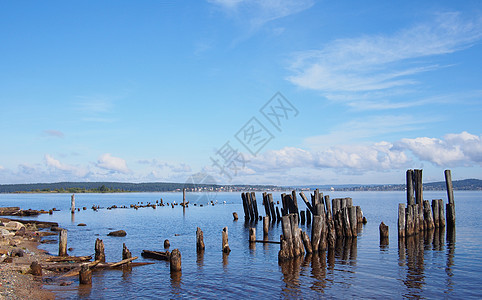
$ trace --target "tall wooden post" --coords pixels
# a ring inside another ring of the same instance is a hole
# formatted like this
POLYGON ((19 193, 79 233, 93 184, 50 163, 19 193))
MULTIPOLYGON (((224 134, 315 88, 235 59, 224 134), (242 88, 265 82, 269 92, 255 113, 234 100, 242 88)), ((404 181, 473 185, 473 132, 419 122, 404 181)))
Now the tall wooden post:
POLYGON ((423 186, 422 173, 422 169, 415 169, 414 172, 416 184, 415 185, 415 190, 416 204, 420 205, 418 206, 422 205, 423 197, 423 186))
POLYGON ((405 212, 406 212, 405 208, 405 204, 401 203, 399 203, 398 214, 398 237, 401 238, 405 237, 405 229, 406 231, 405 224, 406 219, 405 212))
POLYGON ((71 213, 74 214, 75 212, 75 196, 73 193, 71 196, 71 213))
POLYGON ((407 196, 407 206, 415 204, 414 198, 413 183, 413 170, 407 170, 406 173, 406 178, 407 196))
POLYGON ((267 216, 263 217, 263 237, 266 238, 268 237, 269 225, 269 218, 270 217, 267 216))
POLYGON ((438 205, 439 207, 439 201, 435 199, 433 200, 432 201, 432 207, 433 217, 434 225, 437 229, 440 225, 440 214, 439 216, 440 211, 438 205))
POLYGON ((446 206, 446 214, 447 218, 446 219, 448 227, 452 227, 455 226, 455 206, 454 201, 453 188, 451 176, 451 170, 445 170, 445 177, 447 190, 448 198, 448 203, 446 206))
POLYGON ((67 256, 67 231, 66 229, 62 229, 59 233, 59 256, 67 256))

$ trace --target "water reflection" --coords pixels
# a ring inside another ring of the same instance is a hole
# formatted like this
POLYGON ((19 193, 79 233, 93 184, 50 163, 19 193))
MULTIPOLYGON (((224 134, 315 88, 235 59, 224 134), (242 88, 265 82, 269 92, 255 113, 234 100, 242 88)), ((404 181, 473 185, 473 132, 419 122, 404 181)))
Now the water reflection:
POLYGON ((204 264, 204 251, 200 251, 198 252, 197 253, 197 258, 196 260, 197 266, 199 270, 203 268, 204 264))
POLYGON ((427 230, 419 234, 398 239, 398 244, 399 266, 406 270, 406 276, 402 281, 409 291, 403 296, 414 298, 420 298, 423 294, 423 289, 426 284, 426 276, 425 271, 426 267, 425 256, 426 251, 444 251, 445 245, 447 245, 447 257, 445 272, 447 276, 445 281, 446 293, 451 292, 453 284, 452 280, 455 250, 455 228, 451 227, 447 228, 447 244, 445 242, 445 226, 431 230, 427 230))
POLYGON ((182 271, 178 271, 176 272, 170 272, 171 294, 171 295, 175 295, 180 296, 181 292, 182 278, 182 271))

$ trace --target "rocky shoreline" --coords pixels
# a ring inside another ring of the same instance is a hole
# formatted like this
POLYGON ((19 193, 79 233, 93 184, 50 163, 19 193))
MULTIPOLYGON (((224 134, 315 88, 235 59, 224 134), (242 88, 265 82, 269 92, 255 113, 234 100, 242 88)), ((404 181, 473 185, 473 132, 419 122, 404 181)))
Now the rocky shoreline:
POLYGON ((45 278, 55 275, 52 271, 42 270, 40 275, 34 271, 31 267, 45 262, 50 256, 46 252, 38 248, 41 237, 50 234, 50 232, 39 231, 40 227, 46 227, 41 224, 31 223, 27 221, 13 221, 10 219, 0 218, 0 299, 55 299, 55 294, 43 288, 45 278))

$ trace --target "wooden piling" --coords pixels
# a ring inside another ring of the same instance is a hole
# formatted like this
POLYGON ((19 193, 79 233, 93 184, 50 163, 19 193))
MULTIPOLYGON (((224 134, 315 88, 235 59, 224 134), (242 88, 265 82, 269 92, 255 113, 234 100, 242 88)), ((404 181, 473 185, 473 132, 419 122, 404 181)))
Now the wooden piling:
POLYGON ((97 260, 101 263, 105 263, 105 250, 103 241, 101 239, 97 238, 95 242, 95 253, 94 260, 97 261, 97 260))
POLYGON ((249 242, 251 243, 255 243, 256 239, 256 228, 252 227, 250 228, 249 229, 249 242))
POLYGON ((322 228, 322 217, 318 215, 314 215, 313 217, 312 230, 311 234, 312 250, 315 253, 319 251, 319 247, 321 238, 322 228))
POLYGON ((71 213, 74 214, 75 212, 75 196, 73 193, 71 196, 71 213))
POLYGON ((360 206, 354 206, 356 207, 357 223, 358 224, 362 224, 363 222, 363 213, 360 206))
POLYGON ((305 216, 305 212, 306 211, 302 210, 298 213, 300 213, 300 222, 303 226, 304 225, 306 220, 305 216))
POLYGON ((454 198, 452 181, 451 174, 451 170, 445 170, 445 178, 447 190, 448 198, 448 203, 446 206, 446 219, 448 227, 452 227, 455 226, 455 209, 454 198))
POLYGON ((446 224, 445 219, 445 208, 444 203, 442 199, 438 199, 439 216, 439 226, 440 228, 444 228, 446 224))
POLYGON ((277 222, 280 222, 282 219, 282 217, 280 213, 279 208, 280 207, 276 206, 276 216, 277 222))
POLYGON ((406 236, 410 236, 414 235, 415 232, 414 227, 415 229, 414 218, 414 206, 416 205, 408 205, 406 209, 406 220, 405 224, 406 228, 406 236))
POLYGON ((247 201, 246 196, 247 195, 243 192, 242 194, 241 192, 241 196, 243 205, 244 215, 245 217, 245 221, 249 221, 250 218, 249 213, 247 201))
POLYGON ((399 203, 398 212, 398 237, 400 238, 404 238, 405 236, 405 229, 406 231, 405 224, 406 219, 405 212, 406 214, 405 204, 401 203, 399 203))
POLYGON ((415 204, 414 194, 413 185, 413 170, 407 170, 406 173, 406 179, 407 197, 407 206, 415 204))
POLYGON ((423 209, 424 225, 424 229, 427 230, 431 230, 435 227, 434 222, 434 220, 432 212, 430 205, 430 203, 428 200, 424 200, 423 203, 423 209))
POLYGON ((279 260, 283 260, 290 259, 294 257, 293 248, 291 225, 290 217, 287 215, 283 216, 282 216, 281 220, 282 226, 282 233, 283 233, 280 238, 281 246, 279 254, 278 253, 279 260))
POLYGON ((327 220, 328 219, 332 217, 332 213, 330 203, 330 199, 329 195, 325 195, 324 198, 324 203, 327 220))
POLYGON ((306 223, 307 225, 311 225, 311 213, 309 209, 306 209, 306 223))
POLYGON ((196 245, 197 253, 204 251, 205 247, 204 241, 203 238, 203 231, 198 227, 197 226, 196 235, 196 245))
POLYGON ((308 254, 312 253, 312 244, 307 233, 303 231, 301 231, 301 235, 303 242, 303 244, 305 248, 305 252, 308 254))
POLYGON ((305 203, 309 211, 313 214, 315 214, 314 209, 312 205, 313 204, 310 204, 305 195, 303 192, 300 192, 299 194, 302 199, 305 203))
MULTIPOLYGON (((326 219, 326 215, 324 211, 323 211, 320 215, 321 219, 321 232, 319 246, 318 250, 321 251, 323 251, 327 249, 327 232, 328 234, 326 219)), ((317 205, 320 206, 324 209, 324 205, 320 203, 320 204, 317 205)))
POLYGON ((92 284, 92 271, 89 267, 88 264, 83 264, 80 269, 79 274, 79 284, 84 285, 88 285, 92 284))
POLYGON ((388 245, 389 231, 389 229, 387 225, 385 225, 383 221, 382 221, 379 226, 380 240, 380 244, 387 245, 388 245))
POLYGON ((344 236, 347 237, 352 237, 352 234, 350 222, 349 213, 348 214, 349 209, 348 207, 344 207, 342 210, 343 222, 343 228, 344 236))
POLYGON ((354 237, 358 236, 357 235, 357 209, 355 206, 352 206, 348 207, 349 211, 348 210, 349 214, 350 223, 352 235, 354 237))
POLYGON ((267 238, 269 229, 269 217, 267 216, 265 217, 263 217, 263 237, 267 238))
POLYGON ((164 249, 168 249, 170 246, 170 241, 167 239, 165 239, 163 243, 164 249))
POLYGON ((422 173, 422 169, 416 169, 414 170, 415 190, 415 196, 416 204, 421 205, 422 205, 423 197, 423 188, 422 173))
POLYGON ((270 211, 271 221, 274 222, 278 219, 276 214, 274 204, 273 197, 271 193, 270 192, 267 196, 270 209, 270 211))
POLYGON ((304 254, 304 248, 300 232, 301 231, 298 226, 298 217, 296 213, 289 214, 293 241, 293 253, 295 257, 299 256, 304 254))
POLYGON ((233 212, 233 220, 236 221, 238 220, 238 214, 235 212, 233 212))
POLYGON ((254 212, 255 220, 258 220, 259 215, 258 210, 256 198, 255 192, 251 192, 251 198, 253 210, 254 212))
POLYGON ((222 251, 227 254, 231 251, 229 247, 228 238, 228 227, 224 227, 222 231, 222 251))
POLYGON ((183 197, 182 206, 185 207, 186 199, 186 190, 187 189, 183 188, 183 197))
MULTIPOLYGON (((126 246, 124 242, 123 245, 122 256, 122 260, 127 260, 132 258, 132 254, 131 253, 126 246)), ((128 262, 128 263, 122 265, 123 270, 131 270, 132 266, 132 262, 128 262)))
POLYGON ((171 273, 181 271, 181 254, 179 250, 180 249, 175 249, 171 252, 170 257, 170 269, 171 273))
POLYGON ((439 204, 438 200, 434 199, 433 201, 432 199, 432 207, 433 219, 435 227, 436 228, 438 228, 440 225, 440 214, 439 216, 440 211, 438 206, 439 204))
POLYGON ((61 229, 61 230, 59 233, 59 256, 67 256, 67 230, 65 229, 61 229))

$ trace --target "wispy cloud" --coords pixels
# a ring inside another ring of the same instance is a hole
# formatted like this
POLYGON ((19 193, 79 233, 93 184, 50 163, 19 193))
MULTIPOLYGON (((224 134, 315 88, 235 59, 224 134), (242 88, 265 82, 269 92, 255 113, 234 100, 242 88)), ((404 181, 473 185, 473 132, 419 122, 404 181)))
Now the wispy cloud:
POLYGON ((127 164, 125 160, 121 158, 112 156, 110 153, 105 153, 100 156, 97 162, 96 166, 103 169, 107 170, 111 172, 127 173, 131 172, 127 166, 127 164))
POLYGON ((291 15, 296 14, 312 7, 316 1, 312 0, 265 0, 261 1, 257 0, 207 0, 211 3, 222 9, 227 15, 235 19, 239 20, 244 24, 248 25, 248 31, 251 33, 257 30, 267 23, 291 15))
POLYGON ((45 130, 42 132, 48 136, 60 138, 64 138, 64 133, 60 131, 56 130, 45 130))
POLYGON ((92 96, 77 96, 78 99, 74 105, 74 109, 82 114, 82 120, 88 122, 92 122, 109 123, 114 121, 113 113, 115 106, 115 102, 113 98, 108 96, 98 95, 92 96))
POLYGON ((470 20, 457 13, 440 13, 430 22, 413 26, 390 35, 368 35, 356 38, 336 40, 317 50, 303 51, 293 54, 289 68, 294 74, 286 78, 297 86, 308 89, 317 90, 330 95, 332 99, 345 100, 349 103, 357 100, 361 93, 392 90, 412 86, 418 83, 415 75, 425 72, 433 71, 444 67, 426 60, 431 57, 456 52, 470 47, 482 38, 482 17, 470 20))

